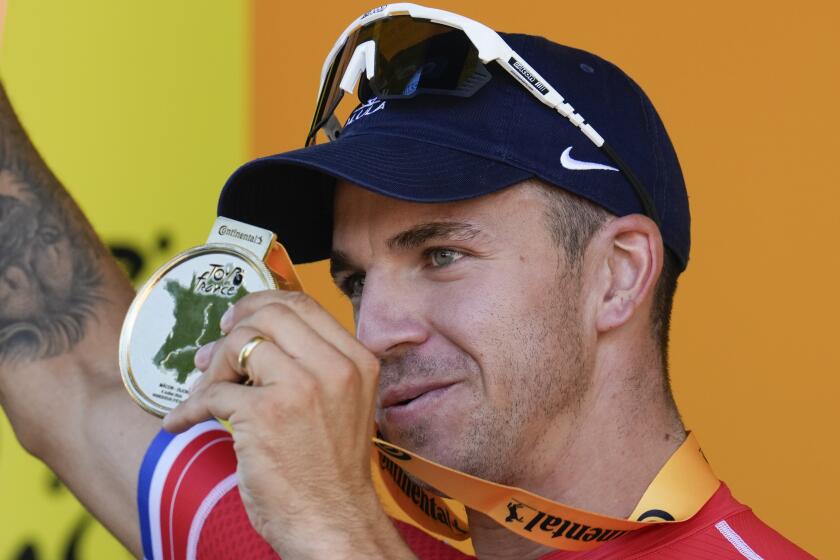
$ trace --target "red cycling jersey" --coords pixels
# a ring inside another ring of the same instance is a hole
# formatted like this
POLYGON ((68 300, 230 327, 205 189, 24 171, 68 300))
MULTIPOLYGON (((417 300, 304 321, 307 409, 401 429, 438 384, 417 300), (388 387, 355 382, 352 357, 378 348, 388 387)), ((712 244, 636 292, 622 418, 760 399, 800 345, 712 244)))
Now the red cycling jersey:
MULTIPOLYGON (((236 558, 261 559, 277 559, 277 555, 250 525, 236 485, 236 461, 230 434, 217 422, 206 422, 176 436, 162 431, 151 444, 141 468, 138 490, 138 500, 144 555, 148 560, 216 560, 236 558)), ((694 517, 683 522, 657 524, 628 533, 593 550, 585 552, 554 551, 543 556, 541 560, 655 559, 660 560, 724 559, 743 560, 780 559, 795 560, 813 557, 766 525, 746 506, 734 499, 726 485, 722 485, 694 517)), ((415 555, 422 560, 457 560, 471 557, 414 526, 395 520, 394 524, 415 555)))

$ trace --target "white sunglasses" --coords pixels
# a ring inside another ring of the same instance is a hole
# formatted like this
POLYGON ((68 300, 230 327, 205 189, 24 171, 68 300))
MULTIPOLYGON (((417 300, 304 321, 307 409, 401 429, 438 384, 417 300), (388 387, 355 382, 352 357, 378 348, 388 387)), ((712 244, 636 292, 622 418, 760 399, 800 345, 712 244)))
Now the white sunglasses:
POLYGON ((600 134, 532 67, 506 43, 500 35, 485 25, 454 13, 409 3, 397 3, 382 6, 366 12, 345 29, 326 58, 322 68, 316 109, 306 142, 307 146, 315 143, 317 133, 322 130, 329 140, 335 140, 341 133, 342 128, 334 113, 345 92, 352 95, 358 86, 361 95, 364 91, 382 99, 395 98, 408 98, 424 93, 469 97, 491 78, 484 64, 495 61, 537 99, 567 119, 605 153, 631 183, 641 203, 645 214, 659 224, 658 216, 651 197, 636 176, 600 134), (363 71, 367 80, 359 84, 363 71))

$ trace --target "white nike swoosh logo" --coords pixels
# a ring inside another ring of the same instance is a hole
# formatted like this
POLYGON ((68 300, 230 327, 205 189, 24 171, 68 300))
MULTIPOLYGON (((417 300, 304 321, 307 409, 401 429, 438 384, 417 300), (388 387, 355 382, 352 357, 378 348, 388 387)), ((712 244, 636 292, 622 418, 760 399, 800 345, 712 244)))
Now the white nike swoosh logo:
POLYGON ((602 164, 593 162, 589 162, 577 160, 571 157, 570 153, 573 146, 569 146, 562 152, 560 160, 563 167, 570 170, 598 170, 619 171, 617 168, 602 164))

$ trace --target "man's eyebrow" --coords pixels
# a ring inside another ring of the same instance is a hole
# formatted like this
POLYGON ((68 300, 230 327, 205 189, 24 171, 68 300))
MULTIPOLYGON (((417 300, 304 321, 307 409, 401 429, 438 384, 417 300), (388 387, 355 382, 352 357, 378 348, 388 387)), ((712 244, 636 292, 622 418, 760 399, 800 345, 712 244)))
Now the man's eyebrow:
POLYGON ((387 246, 392 250, 398 249, 405 250, 416 248, 429 241, 439 239, 458 241, 465 241, 473 239, 481 233, 480 229, 473 224, 462 222, 437 221, 419 224, 409 229, 396 234, 387 241, 387 246))
MULTIPOLYGON (((431 240, 442 239, 456 241, 464 241, 472 239, 480 234, 481 230, 473 224, 465 222, 438 221, 418 224, 391 237, 386 243, 390 250, 407 250, 415 248, 431 240)), ((350 271, 357 271, 361 269, 348 254, 340 250, 332 250, 330 258, 330 273, 335 280, 339 274, 350 271)))

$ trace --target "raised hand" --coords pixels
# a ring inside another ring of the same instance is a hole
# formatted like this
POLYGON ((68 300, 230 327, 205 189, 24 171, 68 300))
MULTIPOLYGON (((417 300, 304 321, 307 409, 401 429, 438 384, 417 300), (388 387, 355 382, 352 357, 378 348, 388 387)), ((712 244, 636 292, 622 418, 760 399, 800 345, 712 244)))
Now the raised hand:
POLYGON ((300 292, 267 291, 245 296, 223 318, 221 328, 229 335, 199 351, 195 364, 205 373, 190 397, 164 420, 165 429, 176 431, 213 416, 229 420, 234 434, 240 477, 240 490, 252 524, 284 558, 337 556, 362 557, 413 558, 382 511, 371 483, 369 455, 380 362, 314 300, 300 292), (253 387, 240 384, 244 376, 252 379, 253 387), (246 357, 241 349, 250 343, 250 352, 246 357))

